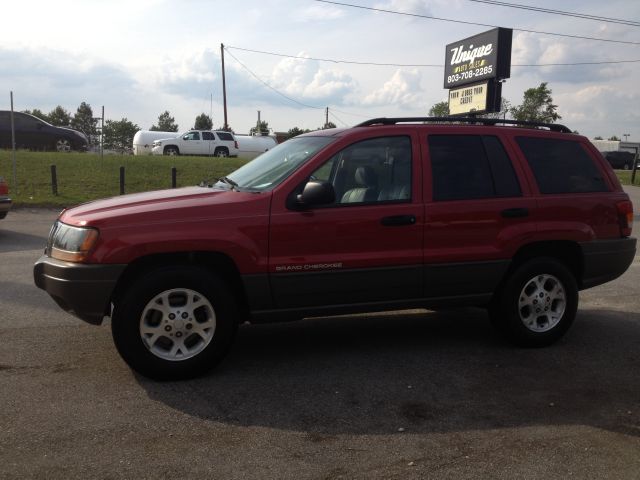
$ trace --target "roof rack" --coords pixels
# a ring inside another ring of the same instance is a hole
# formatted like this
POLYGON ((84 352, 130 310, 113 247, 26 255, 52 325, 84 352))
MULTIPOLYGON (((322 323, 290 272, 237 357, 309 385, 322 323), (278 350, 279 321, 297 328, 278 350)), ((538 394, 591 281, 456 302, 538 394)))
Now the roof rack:
POLYGON ((461 123, 491 125, 507 125, 546 128, 551 131, 565 133, 573 133, 570 129, 564 125, 539 122, 510 120, 490 118, 462 117, 408 117, 390 118, 382 117, 368 120, 355 126, 360 127, 378 125, 393 125, 399 123, 414 123, 418 122, 429 123, 461 123))

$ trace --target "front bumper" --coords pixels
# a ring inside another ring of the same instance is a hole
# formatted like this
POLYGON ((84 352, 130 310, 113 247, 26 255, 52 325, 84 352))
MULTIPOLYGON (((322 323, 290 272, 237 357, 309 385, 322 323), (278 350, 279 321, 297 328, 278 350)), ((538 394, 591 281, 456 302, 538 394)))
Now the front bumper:
POLYGON ((118 279, 127 265, 102 265, 78 264, 56 260, 44 255, 34 264, 34 279, 36 286, 46 291, 62 309, 91 324, 100 325, 110 309, 111 297, 118 279))
POLYGON ((11 209, 12 204, 12 200, 8 197, 0 197, 0 218, 4 218, 9 210, 11 209))

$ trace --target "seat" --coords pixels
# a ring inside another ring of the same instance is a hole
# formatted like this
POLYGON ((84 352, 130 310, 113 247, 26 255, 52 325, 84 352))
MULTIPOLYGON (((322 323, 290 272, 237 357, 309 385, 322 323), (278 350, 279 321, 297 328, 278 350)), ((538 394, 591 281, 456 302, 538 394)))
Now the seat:
POLYGON ((380 191, 378 198, 379 201, 389 201, 408 200, 411 198, 410 189, 411 191, 410 185, 406 184, 402 185, 397 184, 390 187, 384 189, 380 191))
POLYGON ((396 149, 389 162, 393 170, 391 183, 380 190, 378 197, 378 201, 405 201, 411 199, 411 151, 405 148, 401 149, 396 149))
POLYGON ((355 182, 358 186, 354 188, 347 190, 343 195, 340 203, 359 203, 372 201, 376 201, 378 196, 378 182, 376 173, 370 166, 361 166, 356 169, 354 177, 355 182))

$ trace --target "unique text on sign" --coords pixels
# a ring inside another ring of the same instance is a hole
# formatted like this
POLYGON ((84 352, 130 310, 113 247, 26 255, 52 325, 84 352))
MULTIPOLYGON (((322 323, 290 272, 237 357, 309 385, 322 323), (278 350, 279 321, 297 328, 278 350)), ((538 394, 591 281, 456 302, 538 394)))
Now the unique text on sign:
POLYGON ((445 67, 444 88, 449 89, 471 83, 475 83, 492 78, 504 79, 510 77, 511 48, 512 29, 497 28, 472 37, 447 45, 445 56, 445 67))

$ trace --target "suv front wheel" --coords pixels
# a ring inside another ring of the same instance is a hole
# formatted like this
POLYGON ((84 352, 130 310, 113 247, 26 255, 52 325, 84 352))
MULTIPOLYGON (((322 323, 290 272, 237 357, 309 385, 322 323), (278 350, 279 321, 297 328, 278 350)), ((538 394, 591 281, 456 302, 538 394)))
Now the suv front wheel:
POLYGON ((233 341, 237 327, 234 297, 222 280, 202 268, 187 266, 176 266, 153 270, 139 277, 125 292, 121 299, 116 300, 112 318, 112 334, 117 348, 122 357, 133 369, 146 376, 158 380, 170 380, 191 378, 202 374, 217 364, 226 354, 233 341))
POLYGON ((564 264, 553 258, 540 258, 527 261, 518 267, 507 279, 490 308, 490 316, 493 323, 509 340, 518 345, 526 347, 542 347, 552 344, 564 335, 575 319, 578 302, 578 289, 576 279, 564 264))

